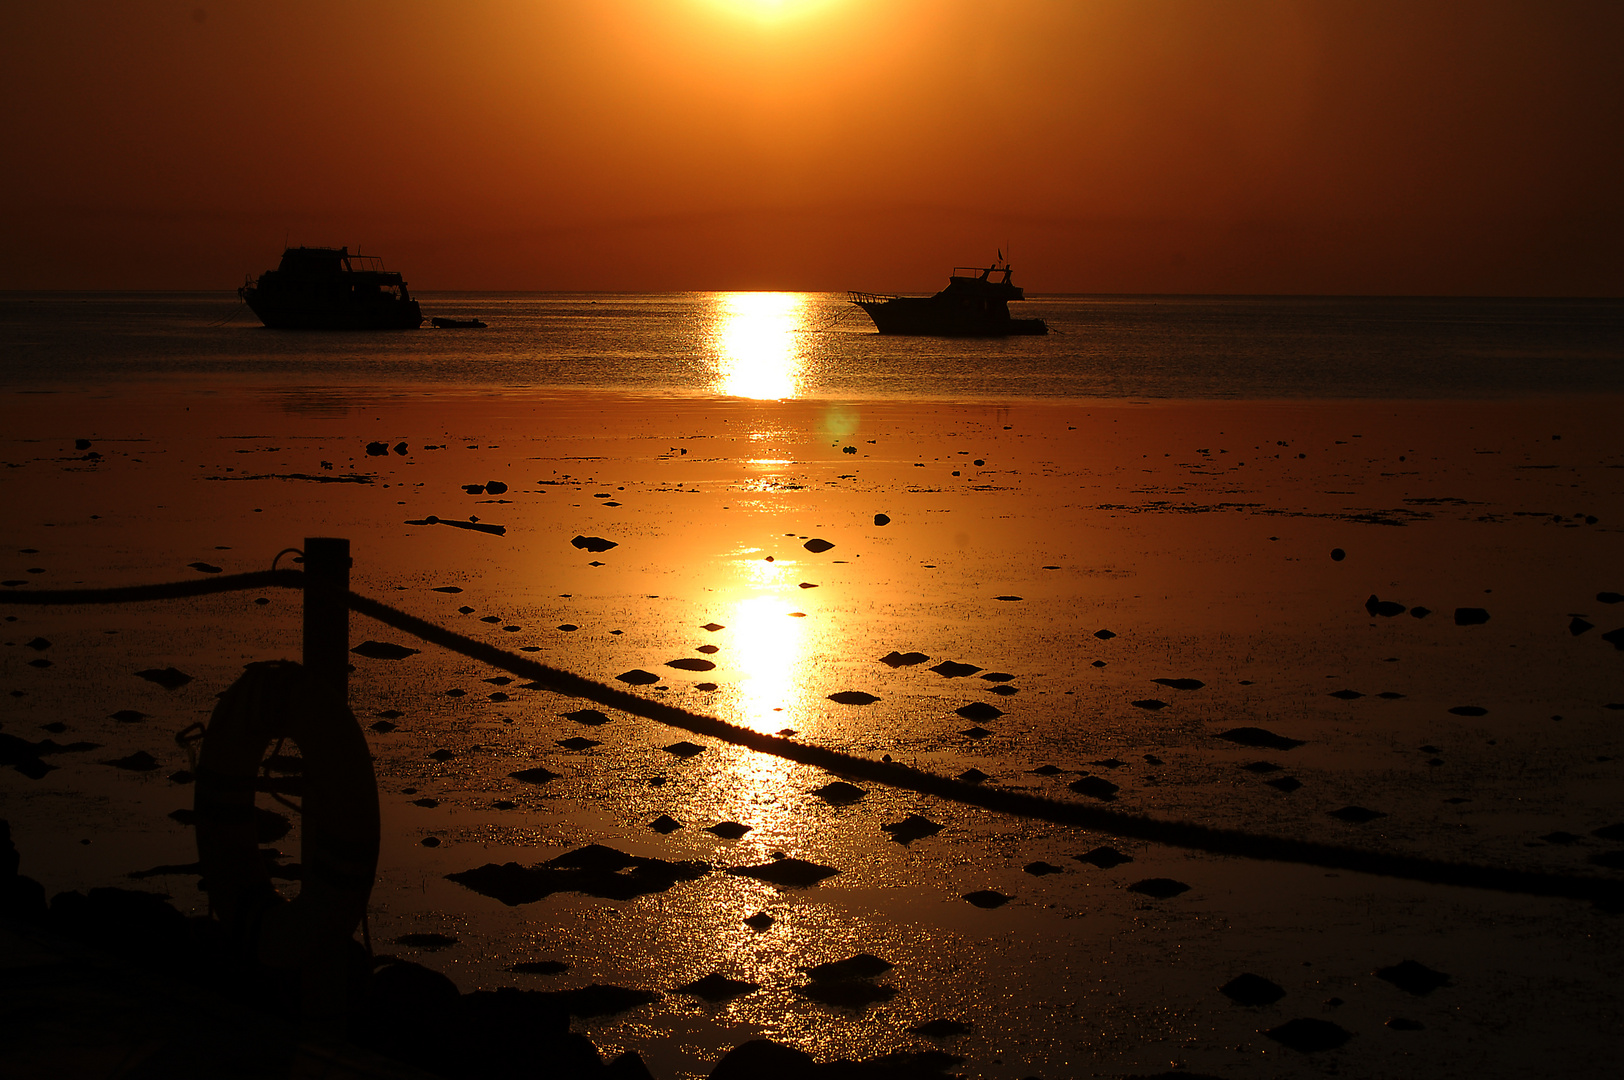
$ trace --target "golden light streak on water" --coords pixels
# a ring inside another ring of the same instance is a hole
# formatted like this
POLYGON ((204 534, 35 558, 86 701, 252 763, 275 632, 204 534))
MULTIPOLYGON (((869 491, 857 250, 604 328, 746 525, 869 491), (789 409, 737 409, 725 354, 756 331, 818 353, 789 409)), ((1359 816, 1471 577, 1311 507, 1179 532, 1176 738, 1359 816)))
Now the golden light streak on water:
POLYGON ((714 351, 717 368, 717 392, 731 396, 758 399, 785 399, 798 397, 802 393, 806 358, 800 332, 805 328, 806 302, 802 295, 790 293, 741 292, 717 295, 707 342, 714 351))

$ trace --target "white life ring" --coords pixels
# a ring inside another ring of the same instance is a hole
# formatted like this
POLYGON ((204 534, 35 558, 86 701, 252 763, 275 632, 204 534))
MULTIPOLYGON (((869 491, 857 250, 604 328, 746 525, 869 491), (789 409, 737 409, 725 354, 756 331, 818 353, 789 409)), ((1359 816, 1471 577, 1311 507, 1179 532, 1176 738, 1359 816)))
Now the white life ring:
POLYGON ((275 967, 303 967, 345 945, 364 916, 375 877, 381 836, 376 782, 365 737, 348 707, 328 704, 302 666, 289 660, 250 664, 217 704, 201 746, 196 773, 194 808, 199 859, 211 906, 225 924, 234 946, 275 967), (277 894, 257 842, 254 803, 262 760, 270 744, 283 738, 298 744, 304 764, 301 833, 302 879, 297 897, 287 902, 277 894))

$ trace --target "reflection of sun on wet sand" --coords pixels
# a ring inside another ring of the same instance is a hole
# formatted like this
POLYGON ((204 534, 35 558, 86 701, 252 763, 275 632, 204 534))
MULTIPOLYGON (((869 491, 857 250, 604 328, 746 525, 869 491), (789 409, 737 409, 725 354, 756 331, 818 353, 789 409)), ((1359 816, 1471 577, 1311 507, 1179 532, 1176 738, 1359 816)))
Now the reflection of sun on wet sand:
MULTIPOLYGON (((311 534, 352 539, 355 589, 481 640, 602 682, 645 671, 638 694, 767 733, 1018 792, 1302 842, 1556 874, 1619 876, 1618 540, 1624 501, 1608 403, 847 403, 522 395, 357 402, 346 415, 287 414, 270 398, 152 394, 138 404, 32 394, 3 444, 13 544, 0 558, 5 590, 139 583, 258 568, 311 534), (415 524, 433 519, 504 527, 503 533, 415 524)), ((351 700, 368 733, 383 796, 384 847, 371 918, 372 937, 473 989, 626 987, 621 1010, 574 1021, 603 1049, 637 1049, 657 1076, 702 1075, 726 1048, 762 1035, 831 1060, 945 1048, 974 1076, 1153 1072, 1171 1060, 1213 1075, 1283 1075, 1326 1060, 1358 1074, 1513 1075, 1599 1067, 1615 1039, 1616 918, 1583 904, 1208 855, 991 812, 861 779, 858 798, 830 798, 828 773, 557 696, 354 616, 351 641, 379 643, 355 655, 351 700), (446 877, 509 864, 534 897, 514 906, 446 877), (892 966, 869 976, 820 980, 807 970, 866 954, 892 966), (625 890, 663 865, 711 867, 654 891, 625 890), (839 873, 773 883, 773 864, 839 873)), ((270 592, 107 609, 7 609, 7 810, 24 869, 54 891, 128 883, 127 873, 192 862, 178 730, 202 719, 245 662, 298 654, 298 598, 270 592), (169 687, 134 674, 171 669, 192 679, 169 687)), ((169 871, 145 880, 200 914, 196 877, 169 871)))

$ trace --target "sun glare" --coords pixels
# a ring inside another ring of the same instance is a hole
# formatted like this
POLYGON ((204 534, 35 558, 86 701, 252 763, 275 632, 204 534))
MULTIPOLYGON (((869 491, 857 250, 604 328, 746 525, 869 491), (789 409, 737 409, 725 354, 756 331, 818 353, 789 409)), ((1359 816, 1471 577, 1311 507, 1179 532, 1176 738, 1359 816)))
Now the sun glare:
POLYGON ((805 356, 799 336, 805 313, 805 298, 795 293, 725 293, 716 298, 710 337, 717 367, 717 390, 726 395, 758 399, 783 399, 797 397, 801 390, 805 356))
POLYGON ((791 725, 805 650, 806 620, 789 615, 792 609, 780 595, 764 594, 740 599, 728 624, 734 629, 730 663, 740 674, 737 703, 739 723, 759 731, 774 732, 791 725))

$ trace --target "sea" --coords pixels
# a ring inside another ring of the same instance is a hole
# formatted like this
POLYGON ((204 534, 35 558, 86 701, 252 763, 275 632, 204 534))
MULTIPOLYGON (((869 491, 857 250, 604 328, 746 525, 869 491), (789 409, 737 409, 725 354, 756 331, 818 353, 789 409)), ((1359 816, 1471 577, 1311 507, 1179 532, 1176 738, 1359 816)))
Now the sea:
POLYGON ((1045 319, 1052 333, 1041 337, 962 339, 882 336, 843 293, 792 292, 580 293, 437 292, 419 295, 425 317, 480 318, 487 328, 356 333, 293 332, 266 330, 234 294, 221 292, 0 293, 0 388, 40 390, 167 382, 185 386, 290 385, 441 389, 604 389, 622 392, 769 398, 928 398, 942 400, 1017 398, 1191 399, 1500 399, 1624 394, 1624 299, 1178 296, 1037 296, 1018 306, 1020 315, 1045 319))

